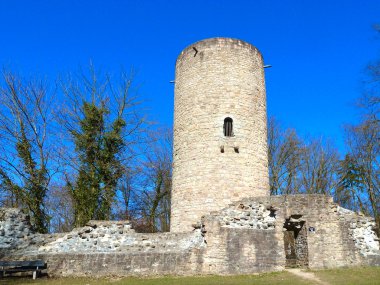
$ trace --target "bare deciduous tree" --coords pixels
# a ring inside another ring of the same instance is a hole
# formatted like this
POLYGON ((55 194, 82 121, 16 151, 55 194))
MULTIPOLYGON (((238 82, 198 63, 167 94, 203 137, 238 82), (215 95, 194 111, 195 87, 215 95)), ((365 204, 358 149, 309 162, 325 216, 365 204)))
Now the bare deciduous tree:
POLYGON ((325 143, 320 139, 318 140, 313 140, 307 144, 304 145, 302 149, 300 173, 300 188, 302 192, 312 194, 312 193, 329 194, 333 194, 335 188, 338 182, 336 177, 339 165, 339 157, 338 152, 329 142, 325 143))
POLYGON ((297 178, 298 170, 300 166, 300 143, 301 143, 294 130, 283 130, 277 121, 273 117, 269 120, 268 127, 268 156, 270 179, 270 189, 271 195, 290 194, 298 193, 297 178))
MULTIPOLYGON (((360 210, 365 212, 374 216, 377 224, 379 235, 380 233, 380 140, 380 98, 379 94, 380 80, 380 61, 376 61, 368 65, 367 72, 367 78, 363 92, 363 95, 359 98, 357 106, 361 112, 362 117, 358 124, 346 127, 346 142, 349 154, 352 160, 352 164, 357 171, 352 176, 350 182, 356 186, 352 191, 352 196, 357 198, 360 202, 360 210)), ((380 35, 380 29, 377 24, 375 31, 380 35)))
POLYGON ((73 229, 74 225, 74 215, 73 202, 69 190, 64 183, 64 179, 52 182, 49 188, 46 204, 50 218, 50 226, 49 230, 52 232, 67 232, 73 229))
POLYGON ((170 223, 170 206, 172 175, 172 132, 168 130, 159 130, 149 133, 150 140, 147 151, 144 156, 139 174, 140 183, 137 187, 138 190, 134 193, 135 195, 136 206, 138 207, 136 223, 139 231, 151 232, 162 231, 169 231, 170 223))
POLYGON ((347 144, 349 148, 349 152, 355 162, 357 168, 361 170, 357 174, 361 182, 362 189, 362 193, 355 193, 361 197, 362 205, 361 210, 367 212, 375 217, 379 229, 380 226, 380 157, 380 142, 379 138, 380 130, 380 122, 377 120, 371 119, 373 120, 366 119, 360 124, 356 126, 347 127, 347 144))
POLYGON ((40 232, 48 232, 49 219, 45 206, 46 196, 51 179, 56 170, 52 162, 54 149, 52 142, 52 124, 53 120, 52 109, 52 97, 47 88, 45 83, 41 81, 26 81, 8 71, 2 71, 2 83, 0 87, 0 139, 1 143, 0 160, 0 175, 1 189, 7 200, 2 202, 6 205, 23 208, 29 213, 36 229, 40 232))
POLYGON ((123 72, 117 81, 108 74, 103 76, 97 73, 92 66, 88 76, 83 74, 73 79, 69 79, 61 82, 63 92, 68 102, 61 114, 61 122, 69 134, 68 141, 64 144, 72 149, 64 153, 67 163, 65 176, 72 195, 75 219, 76 226, 83 226, 89 219, 110 219, 113 215, 111 206, 115 200, 117 190, 124 171, 123 167, 124 161, 134 156, 134 147, 141 142, 141 134, 145 120, 137 110, 138 101, 131 91, 132 85, 132 76, 123 72))

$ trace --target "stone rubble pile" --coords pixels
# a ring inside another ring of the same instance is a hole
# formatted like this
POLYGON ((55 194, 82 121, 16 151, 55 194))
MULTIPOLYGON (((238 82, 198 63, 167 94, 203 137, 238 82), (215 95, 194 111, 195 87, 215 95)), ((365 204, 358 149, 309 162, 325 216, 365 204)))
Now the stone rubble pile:
POLYGON ((339 214, 345 218, 350 220, 350 227, 349 231, 350 235, 356 246, 364 256, 371 255, 376 255, 380 254, 380 246, 379 239, 376 234, 375 230, 376 224, 372 217, 368 217, 360 213, 359 214, 350 210, 343 208, 338 206, 337 209, 339 214))
POLYGON ((365 256, 373 254, 380 254, 379 239, 376 234, 374 229, 376 224, 371 218, 366 217, 362 217, 362 219, 355 221, 351 223, 352 235, 354 241, 357 248, 359 248, 361 253, 365 256))
POLYGON ((200 230, 197 230, 191 233, 177 234, 166 233, 146 234, 137 233, 133 230, 129 221, 107 222, 109 221, 90 221, 85 227, 77 228, 54 241, 46 244, 38 249, 39 252, 44 253, 90 252, 136 252, 159 251, 168 252, 189 249, 198 246, 202 246, 204 243, 200 230))
POLYGON ((21 210, 14 208, 0 208, 0 250, 8 250, 25 246, 32 242, 35 237, 35 235, 30 224, 28 216, 22 213, 21 210))
POLYGON ((251 229, 272 230, 275 228, 276 219, 275 214, 276 209, 270 208, 269 209, 261 203, 255 202, 251 202, 244 204, 239 204, 238 206, 225 208, 217 215, 220 215, 220 222, 222 227, 235 228, 247 228, 251 229))
POLYGON ((30 223, 29 217, 21 212, 21 210, 12 208, 0 208, 0 256, 6 254, 25 254, 56 253, 69 253, 76 252, 80 253, 97 252, 146 252, 150 251, 161 252, 171 252, 187 250, 196 247, 201 247, 205 245, 204 238, 200 229, 197 229, 189 233, 161 233, 149 234, 135 233, 129 221, 91 221, 84 227, 74 229, 70 232, 57 234, 39 234, 34 232, 30 223))
POLYGON ((63 234, 43 234, 35 233, 31 225, 29 217, 19 209, 15 208, 0 208, 0 256, 3 254, 8 254, 16 252, 28 253, 31 252, 36 252, 40 246, 55 240, 63 234))

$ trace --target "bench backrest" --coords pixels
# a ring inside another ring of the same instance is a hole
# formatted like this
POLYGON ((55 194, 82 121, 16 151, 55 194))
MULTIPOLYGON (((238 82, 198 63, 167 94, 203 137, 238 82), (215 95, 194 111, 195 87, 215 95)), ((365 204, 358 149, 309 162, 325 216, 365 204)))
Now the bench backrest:
POLYGON ((45 262, 42 260, 35 260, 33 261, 0 261, 0 267, 43 267, 45 266, 45 262))

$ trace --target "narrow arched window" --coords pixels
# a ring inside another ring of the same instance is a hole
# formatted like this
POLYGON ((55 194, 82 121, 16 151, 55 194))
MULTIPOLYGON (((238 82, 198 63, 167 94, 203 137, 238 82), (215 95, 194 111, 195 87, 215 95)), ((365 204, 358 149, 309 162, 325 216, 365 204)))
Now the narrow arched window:
POLYGON ((233 120, 229 117, 228 117, 224 119, 224 123, 223 128, 224 132, 224 136, 229 137, 233 136, 233 120))

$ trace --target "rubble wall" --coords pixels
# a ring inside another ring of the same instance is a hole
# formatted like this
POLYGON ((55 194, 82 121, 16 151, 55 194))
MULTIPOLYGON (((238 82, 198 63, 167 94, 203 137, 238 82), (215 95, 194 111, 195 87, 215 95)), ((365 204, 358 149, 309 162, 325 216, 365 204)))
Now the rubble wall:
POLYGON ((204 248, 204 239, 200 230, 186 233, 157 233, 151 234, 135 233, 128 221, 90 221, 85 227, 77 228, 68 233, 42 235, 34 232, 30 224, 27 216, 17 209, 0 209, 0 213, 3 213, 0 220, 0 260, 26 260, 43 259, 48 265, 47 273, 51 276, 136 276, 159 275, 179 275, 194 274, 197 270, 197 262, 198 252, 204 248))
POLYGON ((150 252, 106 252, 70 253, 60 253, 38 254, 36 258, 45 260, 48 265, 48 272, 49 276, 60 277, 76 276, 77 277, 86 276, 90 277, 113 276, 151 276, 174 275, 191 275, 195 274, 197 265, 196 260, 196 255, 190 251, 168 252, 161 252, 154 251, 150 252))
POLYGON ((203 217, 202 222, 202 231, 205 232, 205 241, 207 245, 203 253, 203 261, 202 272, 212 274, 244 274, 282 270, 285 265, 285 257, 283 249, 282 234, 282 227, 276 226, 276 220, 270 207, 252 200, 241 203, 232 204, 228 207, 220 211, 217 211, 203 217))
POLYGON ((307 242, 308 262, 304 262, 312 269, 365 265, 380 265, 379 240, 375 233, 375 224, 373 218, 362 215, 340 207, 329 196, 313 194, 314 195, 295 195, 247 198, 233 204, 222 210, 203 217, 202 224, 206 232, 205 239, 207 246, 204 253, 205 261, 204 271, 217 264, 213 273, 229 272, 229 264, 235 264, 238 269, 237 273, 248 273, 249 267, 254 268, 252 272, 281 270, 285 268, 284 227, 286 220, 302 223, 306 230, 303 234, 303 243, 307 242))
POLYGON ((151 234, 135 233, 128 221, 91 221, 84 227, 75 229, 68 233, 43 235, 35 233, 31 227, 28 218, 17 209, 0 209, 0 260, 21 260, 44 259, 48 265, 48 274, 52 276, 139 276, 225 274, 248 274, 283 270, 286 265, 284 239, 285 223, 290 222, 294 225, 302 225, 302 239, 296 241, 302 244, 302 259, 308 259, 295 264, 308 265, 310 269, 365 265, 380 265, 379 240, 374 231, 375 224, 372 218, 342 208, 333 202, 331 197, 320 195, 291 195, 283 196, 248 198, 232 204, 222 210, 213 212, 202 217, 201 221, 195 224, 192 232, 182 233, 159 233, 151 234))

